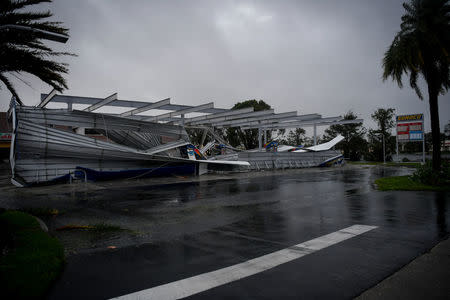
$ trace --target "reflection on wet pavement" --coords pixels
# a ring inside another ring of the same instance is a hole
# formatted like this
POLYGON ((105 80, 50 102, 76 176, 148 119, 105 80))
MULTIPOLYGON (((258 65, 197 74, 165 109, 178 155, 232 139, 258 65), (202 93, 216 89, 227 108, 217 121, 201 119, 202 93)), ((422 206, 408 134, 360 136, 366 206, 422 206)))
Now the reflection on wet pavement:
POLYGON ((316 231, 310 226, 329 227, 351 224, 374 224, 392 227, 411 226, 425 227, 441 236, 448 233, 448 208, 450 197, 447 193, 417 192, 381 192, 374 189, 373 182, 378 177, 410 174, 412 169, 402 168, 363 167, 347 166, 342 168, 290 170, 283 172, 267 172, 263 174, 235 174, 219 180, 203 180, 163 185, 148 185, 111 187, 107 189, 81 189, 55 193, 21 193, 11 196, 6 204, 15 208, 37 207, 55 208, 63 213, 56 216, 44 218, 51 231, 62 241, 68 253, 101 249, 111 245, 119 247, 172 239, 195 233, 211 231, 244 236, 249 239, 262 239, 284 244, 289 244, 293 237, 306 230, 316 231), (109 232, 99 232, 76 230, 58 232, 54 229, 69 224, 95 224, 99 223, 117 225, 125 230, 109 232), (435 219, 432 226, 427 225, 430 219, 435 219))

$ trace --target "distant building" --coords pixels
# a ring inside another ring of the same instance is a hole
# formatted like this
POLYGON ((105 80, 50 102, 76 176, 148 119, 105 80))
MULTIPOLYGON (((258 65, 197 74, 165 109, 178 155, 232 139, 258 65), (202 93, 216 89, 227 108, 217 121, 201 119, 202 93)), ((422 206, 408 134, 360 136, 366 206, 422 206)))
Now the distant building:
POLYGON ((446 151, 450 151, 450 139, 446 139, 444 142, 444 149, 442 150, 446 151))

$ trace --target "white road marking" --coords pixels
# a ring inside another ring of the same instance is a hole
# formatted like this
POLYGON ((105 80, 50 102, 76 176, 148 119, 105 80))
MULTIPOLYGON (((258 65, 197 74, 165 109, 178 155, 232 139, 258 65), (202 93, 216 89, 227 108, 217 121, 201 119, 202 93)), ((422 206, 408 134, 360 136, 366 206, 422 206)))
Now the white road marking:
POLYGON ((287 248, 228 267, 169 283, 133 293, 114 298, 123 300, 140 299, 179 299, 193 295, 225 284, 254 275, 320 250, 364 233, 376 228, 378 226, 354 225, 343 229, 287 248))

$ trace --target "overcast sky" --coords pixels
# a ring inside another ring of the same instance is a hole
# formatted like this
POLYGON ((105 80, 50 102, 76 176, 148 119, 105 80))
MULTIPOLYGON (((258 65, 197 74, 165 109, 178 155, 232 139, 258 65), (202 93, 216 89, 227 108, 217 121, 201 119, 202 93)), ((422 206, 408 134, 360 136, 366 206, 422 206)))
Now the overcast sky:
MULTIPOLYGON (((403 1, 390 0, 264 1, 207 1, 91 0, 55 0, 52 4, 32 7, 35 9, 51 9, 55 15, 54 19, 62 21, 70 30, 70 39, 65 45, 50 42, 59 49, 76 53, 78 57, 65 59, 70 65, 70 73, 67 77, 69 88, 64 94, 72 95, 105 97, 117 91, 120 99, 155 101, 170 97, 172 103, 194 105, 214 101, 216 107, 231 108, 236 102, 251 99, 263 99, 279 112, 297 110, 299 114, 320 113, 323 117, 341 115, 350 110, 365 120, 364 126, 375 127, 369 116, 375 109, 393 107, 400 114, 423 113, 429 122, 428 100, 420 101, 406 82, 403 90, 390 80, 383 83, 381 62, 383 55, 399 28, 403 1)), ((32 77, 26 77, 32 88, 16 80, 16 85, 26 105, 38 104, 40 93, 48 93, 51 88, 32 77)), ((441 128, 450 120, 450 93, 439 99, 441 128)), ((6 109, 10 96, 3 86, 0 92, 2 110, 6 109)), ((431 130, 427 121, 426 131, 431 130)))

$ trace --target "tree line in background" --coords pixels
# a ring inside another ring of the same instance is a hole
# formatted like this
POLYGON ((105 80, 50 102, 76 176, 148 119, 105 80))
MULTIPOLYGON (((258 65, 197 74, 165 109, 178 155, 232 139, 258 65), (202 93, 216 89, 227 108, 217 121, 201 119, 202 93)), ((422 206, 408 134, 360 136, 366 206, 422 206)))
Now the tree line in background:
MULTIPOLYGON (((365 128, 362 123, 350 124, 340 124, 332 125, 324 131, 323 135, 317 137, 317 143, 323 143, 331 140, 338 135, 342 135, 345 139, 334 147, 342 151, 345 158, 354 161, 362 160, 375 161, 383 161, 383 136, 385 141, 385 148, 386 160, 390 161, 396 152, 396 137, 392 133, 395 126, 395 110, 392 108, 378 108, 371 116, 377 125, 376 129, 365 128)), ((280 144, 295 146, 309 146, 313 145, 313 138, 306 136, 306 131, 302 127, 288 130, 283 129, 279 130, 268 130, 267 135, 267 141, 276 141, 280 144)), ((220 132, 231 146, 244 149, 253 149, 258 147, 258 129, 243 130, 239 128, 228 128, 225 130, 220 130, 220 132)), ((270 105, 262 100, 247 100, 234 105, 232 109, 240 109, 249 107, 253 107, 255 111, 258 111, 271 109, 270 105)), ((422 142, 410 142, 399 144, 400 153, 416 153, 422 151, 422 142)), ((198 145, 202 135, 202 130, 188 130, 192 141, 198 145)), ((432 133, 425 133, 425 152, 432 151, 432 133)), ((353 120, 357 119, 357 115, 353 112, 349 111, 342 117, 346 120, 353 120)), ((440 134, 440 143, 442 147, 447 136, 450 139, 450 131, 440 134)), ((450 128, 450 123, 445 127, 450 128)))

